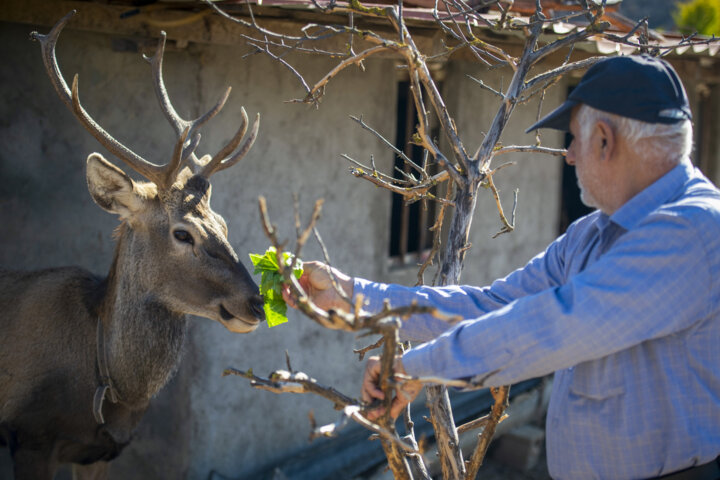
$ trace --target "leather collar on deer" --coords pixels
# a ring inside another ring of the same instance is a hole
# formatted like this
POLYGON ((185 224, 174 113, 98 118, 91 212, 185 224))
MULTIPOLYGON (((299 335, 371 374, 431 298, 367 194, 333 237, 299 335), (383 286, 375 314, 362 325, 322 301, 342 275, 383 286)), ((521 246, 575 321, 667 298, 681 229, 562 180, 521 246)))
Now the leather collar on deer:
POLYGON ((105 343, 102 320, 98 316, 97 329, 97 362, 100 379, 100 384, 95 392, 93 404, 93 414, 98 424, 104 424, 105 422, 102 412, 102 407, 105 398, 109 391, 109 398, 112 403, 117 403, 119 397, 116 390, 113 385, 108 369, 107 354, 105 347, 105 343))

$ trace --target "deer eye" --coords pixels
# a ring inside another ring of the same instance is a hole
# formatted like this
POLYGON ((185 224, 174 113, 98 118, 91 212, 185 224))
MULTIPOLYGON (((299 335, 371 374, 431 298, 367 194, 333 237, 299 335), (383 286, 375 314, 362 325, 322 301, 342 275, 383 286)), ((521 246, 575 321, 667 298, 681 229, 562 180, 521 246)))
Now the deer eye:
POLYGON ((189 245, 194 245, 194 240, 190 233, 185 230, 182 230, 178 229, 173 232, 175 239, 181 242, 191 244, 189 245))

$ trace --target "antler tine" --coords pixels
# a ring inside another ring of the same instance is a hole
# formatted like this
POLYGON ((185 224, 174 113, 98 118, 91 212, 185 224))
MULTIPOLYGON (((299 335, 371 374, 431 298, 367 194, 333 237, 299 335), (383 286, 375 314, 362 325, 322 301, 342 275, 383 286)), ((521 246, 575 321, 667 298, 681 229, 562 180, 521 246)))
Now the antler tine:
POLYGON ((247 132, 248 122, 248 117, 244 107, 241 107, 241 116, 242 122, 236 133, 229 143, 216 154, 212 159, 209 165, 221 161, 227 157, 236 149, 247 132))
MULTIPOLYGON (((176 143, 171 161, 168 165, 168 167, 162 186, 165 188, 169 187, 173 182, 182 164, 183 159, 185 159, 187 155, 187 149, 183 148, 190 130, 190 126, 187 126, 182 133, 176 143)), ((196 137, 191 144, 196 146, 199 141, 199 135, 196 135, 196 137)))
POLYGON ((55 56, 55 45, 62 30, 67 23, 78 11, 73 10, 60 19, 47 35, 43 35, 36 31, 31 32, 30 39, 40 42, 43 62, 52 84, 60 98, 64 102, 68 108, 72 110, 72 102, 70 98, 70 91, 59 69, 55 56))
POLYGON ((200 175, 208 179, 214 173, 223 170, 232 166, 241 160, 253 145, 258 133, 259 127, 260 114, 258 113, 254 122, 249 136, 245 141, 240 149, 229 157, 223 159, 224 155, 220 155, 220 153, 231 152, 239 143, 245 133, 247 122, 247 115, 242 107, 241 112, 243 116, 243 124, 238 132, 227 146, 206 165, 200 175), (230 145, 233 145, 233 149, 229 149, 230 145))
POLYGON ((199 128, 220 112, 224 106, 231 92, 231 87, 228 87, 217 103, 207 112, 194 120, 190 121, 182 118, 177 112, 170 101, 164 81, 162 70, 162 65, 166 40, 166 32, 160 31, 160 39, 155 53, 152 57, 144 56, 145 59, 151 64, 154 81, 154 88, 163 112, 179 137, 186 127, 190 127, 190 134, 192 134, 199 128))
POLYGON ((80 103, 77 91, 78 78, 77 73, 74 78, 72 92, 68 87, 59 68, 55 53, 56 43, 63 28, 76 13, 76 10, 72 10, 55 25, 47 35, 43 35, 36 32, 31 32, 31 38, 40 42, 43 60, 44 64, 52 85, 60 98, 75 115, 85 128, 90 133, 106 148, 136 171, 152 181, 156 181, 160 176, 162 167, 149 162, 130 150, 114 138, 101 127, 89 116, 80 103))
POLYGON ((154 88, 164 114, 173 127, 177 135, 180 136, 186 128, 191 126, 191 122, 185 120, 177 113, 169 99, 162 75, 162 63, 166 38, 166 32, 160 31, 160 39, 155 53, 151 58, 144 54, 143 56, 151 65, 154 82, 153 83, 154 88))
POLYGON ((160 186, 163 186, 163 181, 165 166, 156 165, 144 159, 133 152, 109 134, 90 117, 81 105, 78 92, 78 81, 79 77, 76 73, 73 79, 71 99, 72 103, 72 110, 80 121, 85 127, 105 148, 127 164, 137 172, 160 186))
POLYGON ((190 156, 194 153, 201 139, 201 133, 196 133, 191 141, 183 150, 182 160, 183 162, 187 161, 190 156))

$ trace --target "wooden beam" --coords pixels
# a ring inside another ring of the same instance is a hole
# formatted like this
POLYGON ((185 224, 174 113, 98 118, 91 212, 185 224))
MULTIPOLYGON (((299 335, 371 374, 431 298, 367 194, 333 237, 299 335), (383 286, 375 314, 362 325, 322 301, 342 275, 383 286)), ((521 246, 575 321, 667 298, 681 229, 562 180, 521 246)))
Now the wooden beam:
MULTIPOLYGON (((221 17, 204 6, 192 9, 183 9, 171 4, 155 4, 140 8, 86 1, 44 0, 4 0, 0 15, 0 22, 26 24, 38 27, 51 27, 73 8, 79 12, 68 25, 68 29, 121 36, 157 38, 162 30, 166 31, 168 40, 182 46, 191 43, 225 45, 245 45, 246 40, 242 35, 260 37, 251 29, 221 17)), ((347 23, 343 16, 331 16, 307 10, 294 10, 265 7, 254 7, 253 11, 259 24, 264 28, 278 33, 297 36, 300 28, 308 23, 347 23)), ((416 32, 416 40, 427 54, 441 52, 443 47, 437 29, 423 28, 416 32)), ((340 36, 315 46, 332 51, 346 51, 347 36, 340 36)), ((388 27, 379 22, 371 27, 380 34, 394 35, 388 27)), ((370 44, 355 38, 355 49, 369 48, 370 44)), ((363 20, 356 18, 356 26, 363 28, 357 23, 363 20)), ((385 59, 393 54, 384 54, 385 59)))

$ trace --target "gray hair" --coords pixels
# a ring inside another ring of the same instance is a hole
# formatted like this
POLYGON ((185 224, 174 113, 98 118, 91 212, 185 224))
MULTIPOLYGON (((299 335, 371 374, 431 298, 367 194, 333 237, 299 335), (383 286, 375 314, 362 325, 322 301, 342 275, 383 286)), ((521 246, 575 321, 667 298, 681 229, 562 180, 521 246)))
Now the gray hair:
POLYGON ((693 129, 691 120, 686 120, 672 124, 649 123, 598 110, 585 104, 581 104, 577 116, 581 138, 588 138, 592 129, 598 121, 606 121, 627 140, 632 150, 642 159, 652 160, 674 165, 690 155, 693 145, 693 129))

